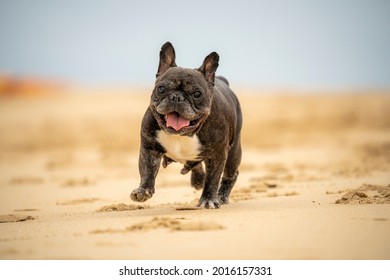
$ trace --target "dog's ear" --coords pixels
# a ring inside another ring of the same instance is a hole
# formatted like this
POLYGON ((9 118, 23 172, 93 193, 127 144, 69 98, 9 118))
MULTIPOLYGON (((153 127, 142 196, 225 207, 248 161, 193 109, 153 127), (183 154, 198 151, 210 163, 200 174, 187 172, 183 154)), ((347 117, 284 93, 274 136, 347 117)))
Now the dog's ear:
POLYGON ((216 52, 212 52, 205 58, 202 65, 198 70, 203 73, 207 81, 213 84, 214 82, 215 77, 215 73, 219 65, 219 56, 216 52))
POLYGON ((175 62, 175 51, 173 46, 170 42, 166 42, 162 47, 160 53, 160 58, 158 70, 156 76, 156 78, 163 74, 166 71, 171 67, 175 67, 177 66, 175 62))

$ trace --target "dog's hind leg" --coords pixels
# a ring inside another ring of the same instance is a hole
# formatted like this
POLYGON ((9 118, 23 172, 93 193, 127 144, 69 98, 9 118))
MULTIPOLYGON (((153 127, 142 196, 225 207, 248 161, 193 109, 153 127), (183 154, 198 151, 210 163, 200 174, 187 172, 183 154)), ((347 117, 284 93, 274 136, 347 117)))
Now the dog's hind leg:
POLYGON ((203 189, 204 185, 205 176, 205 172, 203 168, 201 161, 200 163, 195 166, 192 168, 191 177, 191 186, 198 190, 203 189))
POLYGON ((241 145, 239 141, 232 148, 229 152, 221 182, 220 187, 218 192, 218 196, 221 204, 229 204, 229 196, 234 185, 237 179, 239 173, 238 168, 240 164, 241 160, 242 151, 241 150, 241 145))

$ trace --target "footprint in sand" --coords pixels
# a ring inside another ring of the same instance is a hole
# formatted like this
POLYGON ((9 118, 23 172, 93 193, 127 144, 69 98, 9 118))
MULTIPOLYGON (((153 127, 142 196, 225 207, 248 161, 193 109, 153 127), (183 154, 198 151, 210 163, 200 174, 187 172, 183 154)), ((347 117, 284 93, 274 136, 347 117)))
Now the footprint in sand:
POLYGON ((62 187, 68 188, 79 187, 86 187, 91 185, 94 184, 94 181, 88 178, 71 178, 73 179, 68 179, 66 180, 62 183, 62 187))
POLYGON ((122 211, 130 211, 143 209, 148 208, 148 206, 134 205, 129 205, 122 203, 118 203, 120 204, 113 204, 99 208, 96 212, 103 212, 122 211))
POLYGON ((46 165, 46 169, 50 170, 50 171, 58 169, 68 168, 69 167, 73 165, 74 159, 73 155, 65 154, 60 154, 62 155, 57 155, 52 157, 47 160, 46 165))
POLYGON ((292 196, 299 195, 299 193, 295 191, 290 191, 292 192, 278 193, 275 192, 267 194, 267 197, 271 197, 286 196, 292 196))
POLYGON ((100 199, 96 198, 82 198, 84 199, 79 199, 66 201, 62 202, 57 202, 57 205, 65 206, 72 205, 77 205, 82 204, 93 203, 97 201, 100 201, 100 199))
POLYGON ((10 184, 13 185, 22 185, 43 184, 45 180, 41 177, 29 176, 17 176, 19 177, 14 177, 10 180, 10 184))
POLYGON ((27 208, 25 209, 15 209, 14 212, 30 212, 39 211, 39 209, 31 208, 27 208))
POLYGON ((23 215, 14 215, 11 214, 7 215, 0 215, 0 223, 9 223, 18 222, 22 222, 30 220, 34 220, 35 218, 31 216, 23 215))
POLYGON ((145 231, 164 228, 174 231, 198 231, 217 230, 224 229, 223 226, 215 222, 198 220, 199 221, 195 221, 185 220, 185 218, 179 218, 159 217, 155 217, 149 221, 136 224, 126 228, 126 231, 145 231))
POLYGON ((147 231, 161 229, 167 229, 173 231, 199 231, 220 230, 225 228, 225 227, 216 222, 208 221, 201 221, 203 220, 193 221, 185 220, 185 218, 154 217, 153 219, 146 222, 142 222, 125 228, 126 229, 121 229, 113 230, 115 229, 96 230, 89 232, 92 234, 115 233, 122 233, 143 231, 147 231))
POLYGON ((266 193, 268 190, 273 189, 280 187, 275 183, 263 182, 259 181, 257 177, 256 177, 249 179, 252 183, 249 187, 241 188, 239 188, 233 191, 230 197, 234 201, 241 201, 255 199, 257 194, 262 193, 266 193))

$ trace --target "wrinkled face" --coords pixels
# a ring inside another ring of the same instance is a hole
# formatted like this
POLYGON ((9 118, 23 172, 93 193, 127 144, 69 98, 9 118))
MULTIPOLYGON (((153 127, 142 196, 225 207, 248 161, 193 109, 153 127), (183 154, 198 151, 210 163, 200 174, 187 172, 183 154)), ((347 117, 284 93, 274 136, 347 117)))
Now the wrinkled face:
POLYGON ((202 73, 198 70, 178 67, 173 67, 168 70, 157 78, 155 86, 151 98, 150 107, 156 120, 161 128, 166 132, 170 134, 187 135, 191 135, 197 131, 209 115, 212 101, 212 89, 202 73))

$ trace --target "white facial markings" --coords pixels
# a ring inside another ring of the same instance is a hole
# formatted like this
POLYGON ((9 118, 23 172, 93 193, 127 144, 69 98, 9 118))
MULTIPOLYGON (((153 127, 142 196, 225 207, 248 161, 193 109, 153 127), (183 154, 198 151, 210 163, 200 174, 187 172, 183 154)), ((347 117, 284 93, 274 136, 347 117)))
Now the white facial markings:
POLYGON ((187 161, 192 161, 197 160, 199 155, 200 149, 200 143, 197 135, 192 136, 194 137, 176 135, 168 134, 165 131, 161 130, 157 134, 157 140, 164 148, 167 151, 166 156, 176 161, 184 164, 187 161))

